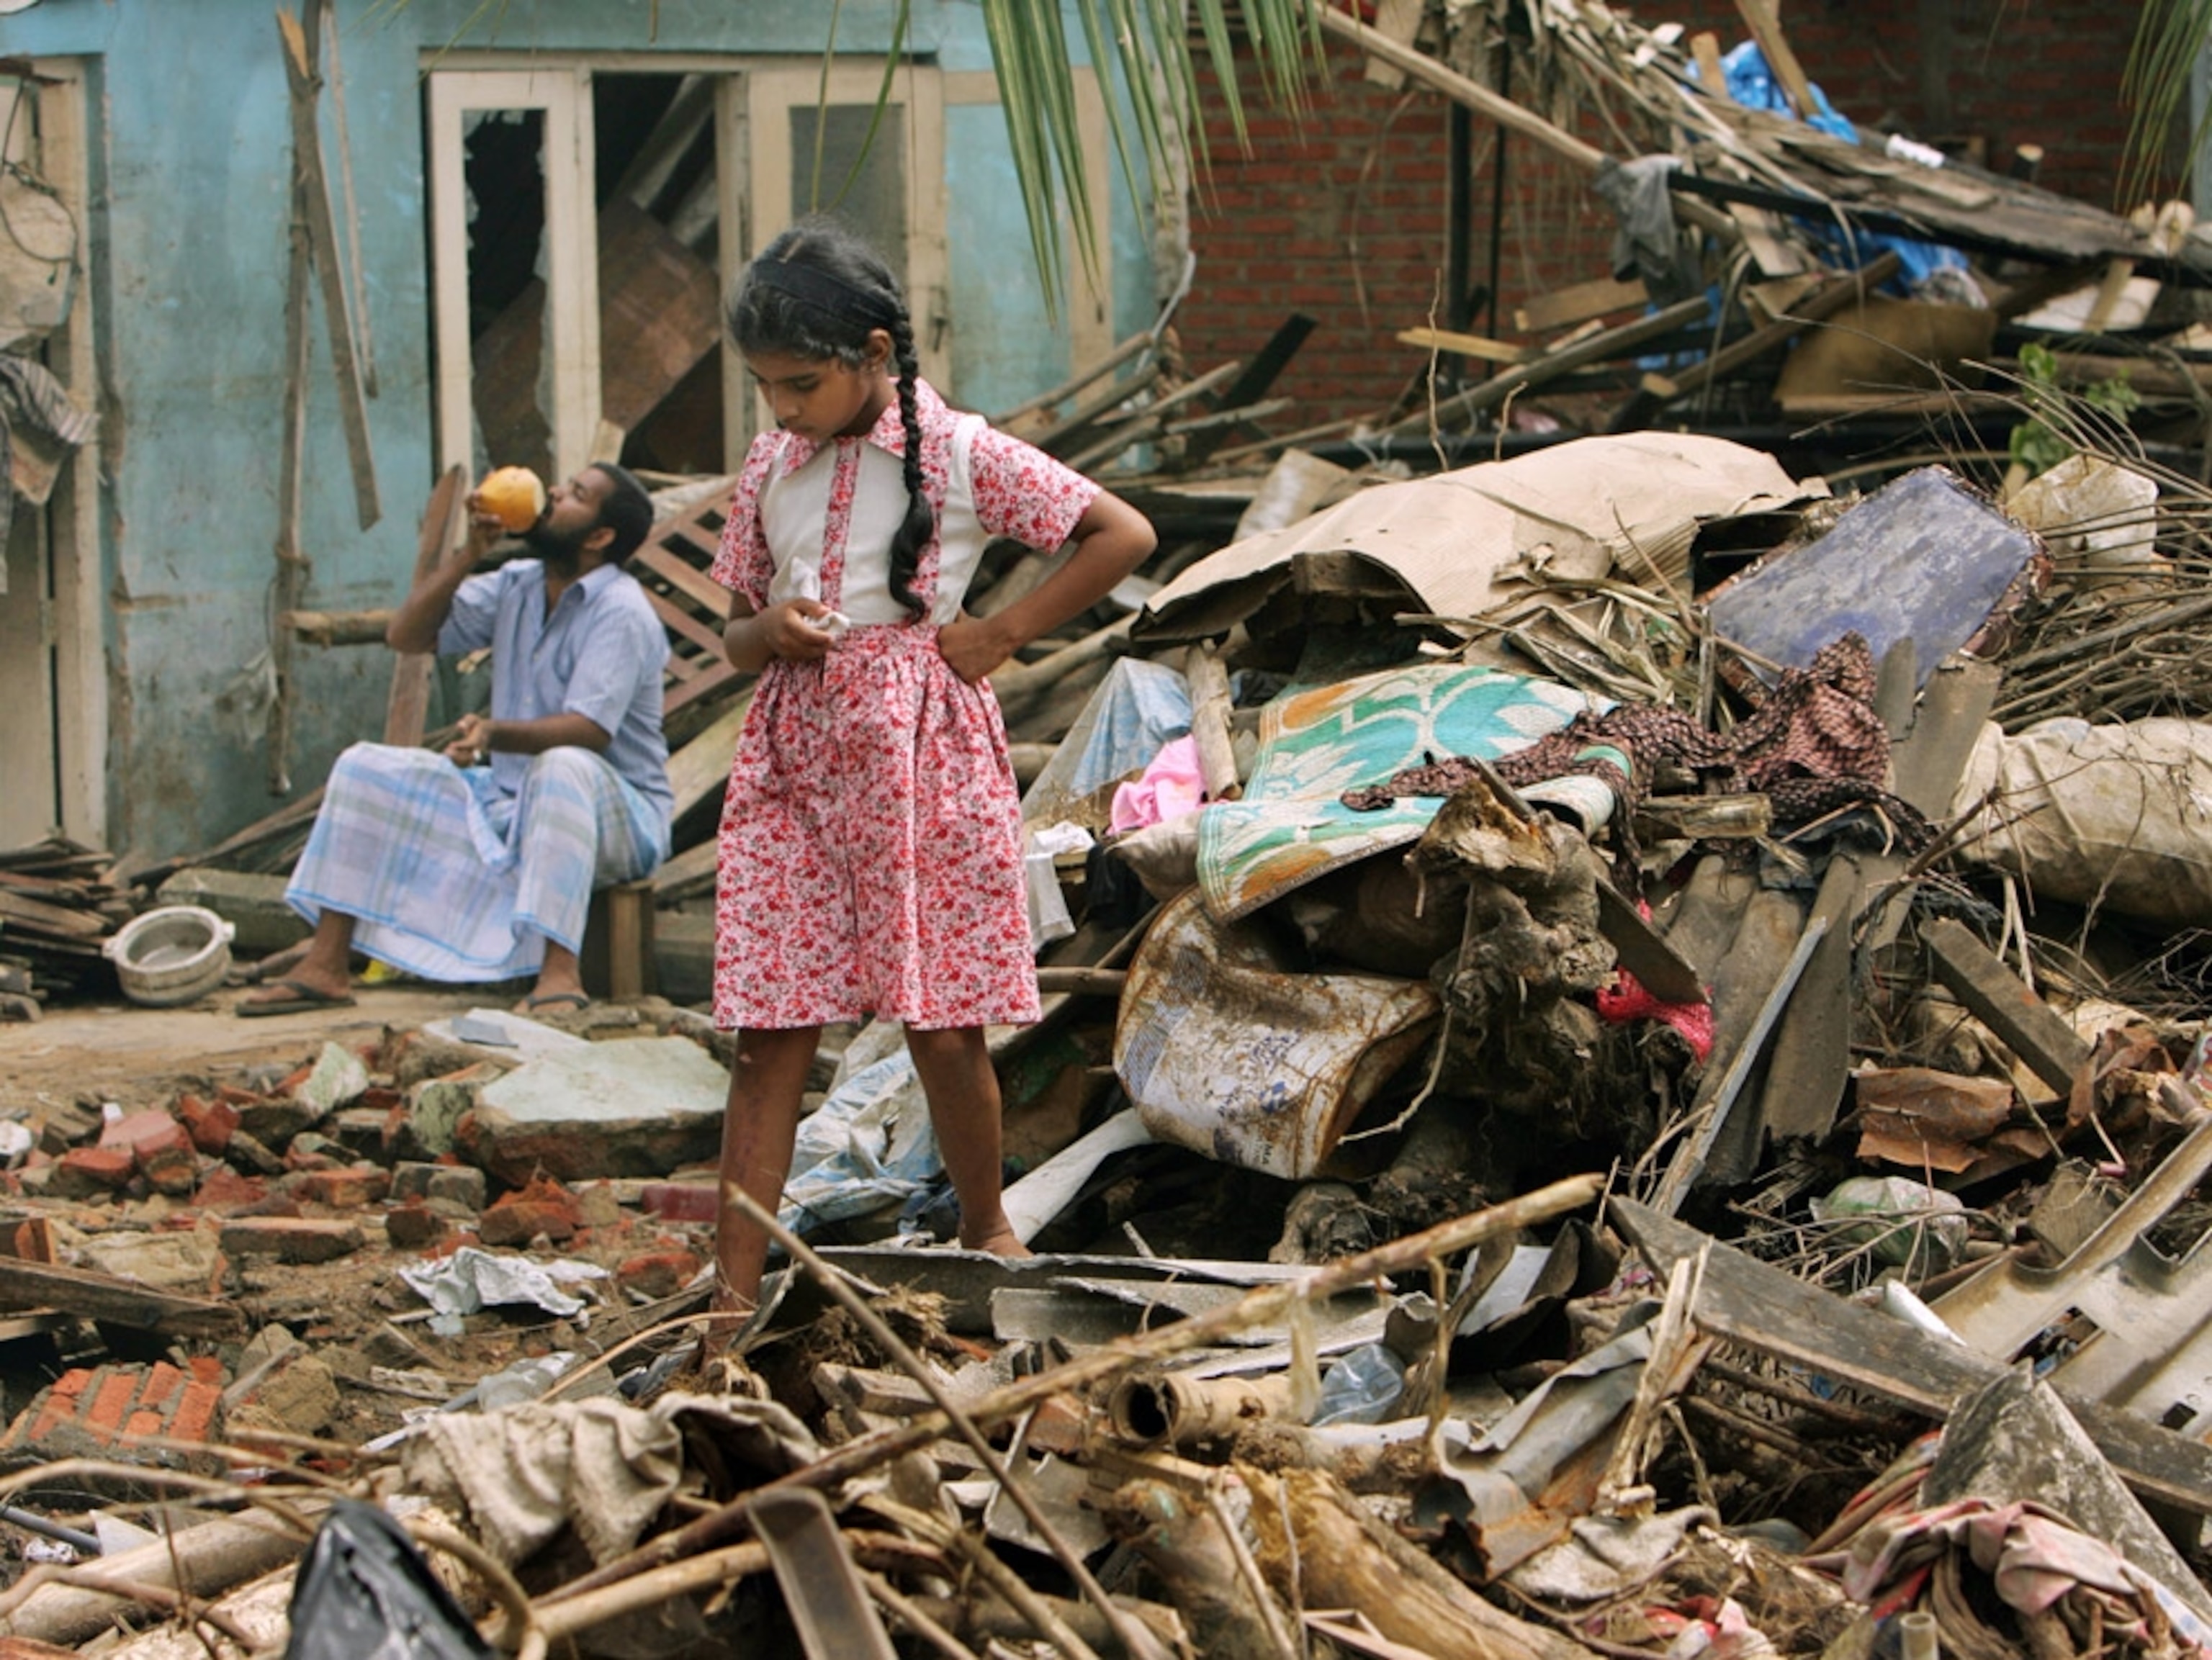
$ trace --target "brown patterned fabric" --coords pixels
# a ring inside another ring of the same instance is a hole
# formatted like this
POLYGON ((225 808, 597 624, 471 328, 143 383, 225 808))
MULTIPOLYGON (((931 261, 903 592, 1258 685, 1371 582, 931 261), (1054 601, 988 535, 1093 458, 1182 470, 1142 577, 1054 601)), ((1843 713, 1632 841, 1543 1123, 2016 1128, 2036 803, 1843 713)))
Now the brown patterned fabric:
MULTIPOLYGON (((1696 772, 1727 792, 1758 791, 1771 797, 1776 830, 1786 833, 1846 806, 1867 806, 1886 816, 1904 851, 1916 852, 1933 839, 1933 829, 1916 809, 1881 788, 1891 758, 1888 731, 1871 706, 1875 673, 1869 645, 1854 632, 1821 649, 1808 669, 1785 669, 1759 708, 1726 735, 1712 734, 1679 711, 1626 704, 1602 714, 1578 716, 1568 727, 1494 763, 1495 772, 1517 788, 1576 772, 1601 778, 1613 789, 1620 807, 1614 823, 1624 843, 1632 848, 1631 818, 1658 768, 1668 764, 1696 772), (1587 753, 1595 748, 1626 752, 1632 765, 1626 772, 1609 756, 1587 753)), ((1353 810, 1377 810, 1401 796, 1449 796, 1480 775, 1472 761, 1449 757, 1401 771, 1382 784, 1346 791, 1340 799, 1353 810)))

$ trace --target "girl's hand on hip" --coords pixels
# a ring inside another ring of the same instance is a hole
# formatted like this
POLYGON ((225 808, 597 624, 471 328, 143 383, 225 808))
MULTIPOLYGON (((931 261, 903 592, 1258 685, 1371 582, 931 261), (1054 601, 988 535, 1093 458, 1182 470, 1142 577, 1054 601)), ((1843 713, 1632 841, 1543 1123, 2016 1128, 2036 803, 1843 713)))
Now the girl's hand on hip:
POLYGON ((981 681, 1012 657, 1016 643, 994 618, 977 618, 963 612, 955 621, 939 629, 937 643, 940 656, 963 681, 972 685, 981 681))
POLYGON ((811 661, 824 657, 834 642, 833 635, 813 625, 811 619, 829 615, 830 608, 814 599, 794 599, 775 605, 757 615, 759 637, 772 656, 787 660, 811 661))

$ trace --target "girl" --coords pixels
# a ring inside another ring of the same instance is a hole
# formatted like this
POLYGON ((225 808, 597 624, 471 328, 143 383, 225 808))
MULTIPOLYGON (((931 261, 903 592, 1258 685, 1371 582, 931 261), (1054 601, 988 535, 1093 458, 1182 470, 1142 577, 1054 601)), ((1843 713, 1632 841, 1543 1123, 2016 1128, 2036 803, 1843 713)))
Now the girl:
MULTIPOLYGON (((750 449, 712 574, 734 592, 724 647, 736 668, 761 674, 732 770, 719 842, 715 1023, 741 1033, 726 1110, 719 1177, 773 1213, 788 1173, 803 1091, 823 1024, 862 1017, 902 1021, 959 1208, 963 1246, 1022 1256, 1000 1203, 1000 1099, 983 1027, 1034 1021, 1039 1011, 1022 876, 1022 827, 1002 719, 984 677, 1021 646, 1092 606, 1148 556, 1156 536, 1137 510, 1036 449, 951 409, 918 375, 910 321, 896 279, 872 250, 835 221, 809 220, 780 235, 744 273, 729 302, 728 330, 779 425, 750 449), (1074 551, 1030 594, 987 619, 965 615, 961 600, 989 538, 1074 551)), ((718 1309, 740 1312, 755 1306, 767 1239, 725 1200, 717 1220, 718 1309)))

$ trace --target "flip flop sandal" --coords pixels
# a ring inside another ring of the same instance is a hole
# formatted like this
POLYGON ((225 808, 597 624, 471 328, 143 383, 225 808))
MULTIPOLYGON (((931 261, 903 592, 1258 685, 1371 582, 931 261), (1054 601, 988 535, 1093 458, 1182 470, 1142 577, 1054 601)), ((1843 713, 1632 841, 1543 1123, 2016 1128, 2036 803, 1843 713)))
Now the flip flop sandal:
POLYGON ((252 1018, 354 1006, 357 1000, 350 994, 331 995, 295 978, 281 978, 268 983, 288 995, 284 997, 240 1001, 234 1010, 240 1017, 252 1018))

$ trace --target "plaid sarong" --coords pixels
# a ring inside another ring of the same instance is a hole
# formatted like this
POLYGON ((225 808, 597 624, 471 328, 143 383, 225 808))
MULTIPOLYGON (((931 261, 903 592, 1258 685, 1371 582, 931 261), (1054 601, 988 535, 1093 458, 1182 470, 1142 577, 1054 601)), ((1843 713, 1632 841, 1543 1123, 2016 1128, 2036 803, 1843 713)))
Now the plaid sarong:
POLYGON ((594 753, 563 747, 532 758, 518 796, 501 794, 489 767, 461 768, 432 750, 363 743, 349 747, 334 764, 314 827, 287 889, 287 900, 312 924, 328 908, 356 918, 355 947, 373 957, 427 979, 456 982, 495 981, 537 973, 547 940, 580 950, 592 889, 645 875, 667 855, 671 830, 665 814, 594 753))

